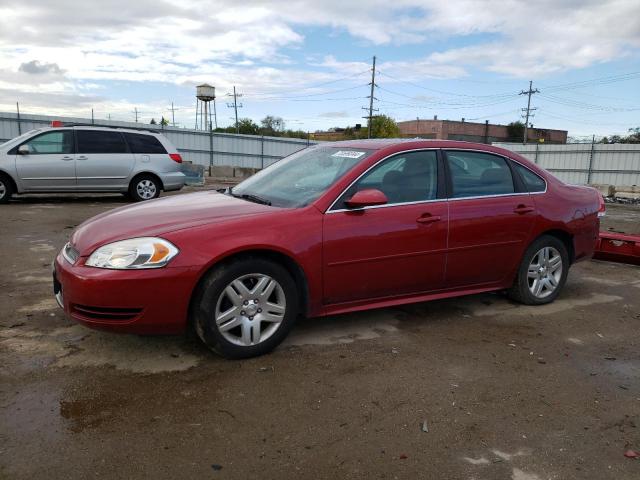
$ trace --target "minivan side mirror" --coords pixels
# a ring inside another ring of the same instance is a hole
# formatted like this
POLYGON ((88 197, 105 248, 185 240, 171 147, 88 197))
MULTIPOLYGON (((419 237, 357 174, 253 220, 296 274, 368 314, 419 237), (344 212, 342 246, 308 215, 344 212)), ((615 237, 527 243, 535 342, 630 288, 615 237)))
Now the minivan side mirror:
POLYGON ((357 192, 348 200, 344 202, 348 208, 361 208, 371 206, 382 205, 388 203, 388 198, 383 192, 377 189, 366 189, 357 192))
POLYGON ((19 155, 28 155, 30 152, 29 146, 27 144, 23 144, 18 147, 18 151, 17 151, 19 155))

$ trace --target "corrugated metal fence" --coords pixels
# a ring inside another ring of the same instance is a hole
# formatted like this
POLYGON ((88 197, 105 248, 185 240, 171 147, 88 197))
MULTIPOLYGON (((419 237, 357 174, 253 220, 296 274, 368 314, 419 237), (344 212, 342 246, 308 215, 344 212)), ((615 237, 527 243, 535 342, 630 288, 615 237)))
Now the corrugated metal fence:
POLYGON ((493 145, 507 149, 519 154, 549 171, 565 182, 573 184, 596 184, 620 186, 640 185, 640 144, 571 144, 561 145, 498 143, 493 143, 493 145))
MULTIPOLYGON (((277 137, 264 137, 260 136, 213 133, 213 165, 224 165, 240 167, 263 168, 292 153, 316 143, 308 140, 277 137)), ((174 144, 186 160, 197 164, 209 166, 210 162, 210 143, 209 134, 203 131, 143 124, 139 123, 103 120, 95 120, 96 124, 104 125, 147 129, 161 132, 174 144)), ((91 124, 93 120, 84 118, 58 117, 39 115, 27 115, 21 114, 19 121, 16 113, 0 112, 0 143, 15 137, 30 130, 47 126, 54 120, 60 120, 64 122, 91 124)))

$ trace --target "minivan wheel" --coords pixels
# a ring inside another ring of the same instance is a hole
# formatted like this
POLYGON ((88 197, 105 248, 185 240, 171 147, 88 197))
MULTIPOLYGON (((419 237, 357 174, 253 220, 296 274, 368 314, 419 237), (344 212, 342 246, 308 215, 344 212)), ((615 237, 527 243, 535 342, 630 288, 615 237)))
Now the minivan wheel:
POLYGON ((539 305, 549 303, 555 300, 566 282, 569 268, 569 259, 566 246, 560 239, 549 235, 544 235, 533 242, 526 251, 521 262, 516 279, 508 293, 511 298, 522 303, 530 305, 539 305))
POLYGON ((278 264, 265 259, 251 257, 225 264, 214 269, 205 277, 194 299, 191 312, 193 325, 200 339, 213 351, 227 358, 236 359, 258 356, 269 352, 281 343, 293 326, 298 314, 298 294, 295 282, 285 268, 278 264))
POLYGON ((0 203, 8 203, 14 193, 15 193, 12 182, 4 175, 0 174, 0 203))
POLYGON ((130 184, 129 195, 133 201, 139 202, 153 199, 158 197, 161 189, 158 180, 154 177, 150 175, 141 175, 134 178, 130 184))

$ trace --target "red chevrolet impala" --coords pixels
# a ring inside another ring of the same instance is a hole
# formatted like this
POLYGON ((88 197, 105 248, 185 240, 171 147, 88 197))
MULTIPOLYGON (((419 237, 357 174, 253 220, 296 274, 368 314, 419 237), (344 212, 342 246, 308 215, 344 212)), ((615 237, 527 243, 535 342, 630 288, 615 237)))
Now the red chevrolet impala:
POLYGON ((300 314, 313 317, 504 289, 517 301, 534 305, 549 303, 559 295, 572 263, 592 256, 599 229, 599 215, 605 210, 602 198, 593 188, 567 185, 517 154, 498 148, 465 142, 410 140, 373 140, 321 144, 293 154, 224 192, 212 191, 175 196, 117 209, 92 218, 79 226, 54 262, 54 291, 61 306, 74 319, 90 327, 132 333, 178 333, 192 327, 209 348, 231 359, 268 353, 283 340, 300 314))

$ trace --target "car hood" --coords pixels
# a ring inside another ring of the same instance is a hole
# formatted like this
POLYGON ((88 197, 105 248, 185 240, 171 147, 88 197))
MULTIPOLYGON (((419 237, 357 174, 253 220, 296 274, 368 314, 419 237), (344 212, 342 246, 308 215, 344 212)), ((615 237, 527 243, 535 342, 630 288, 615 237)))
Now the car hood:
POLYGON ((72 235, 71 244, 84 256, 91 254, 96 248, 107 243, 130 238, 149 236, 158 236, 174 231, 243 216, 268 213, 281 209, 247 201, 212 191, 172 196, 119 208, 103 213, 88 220, 81 224, 72 235))

